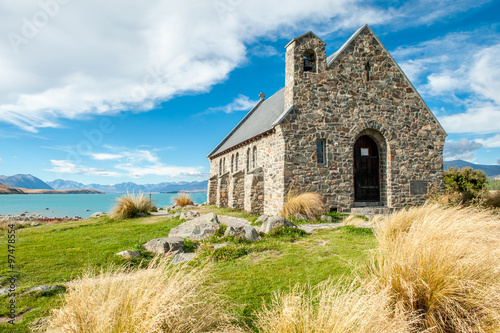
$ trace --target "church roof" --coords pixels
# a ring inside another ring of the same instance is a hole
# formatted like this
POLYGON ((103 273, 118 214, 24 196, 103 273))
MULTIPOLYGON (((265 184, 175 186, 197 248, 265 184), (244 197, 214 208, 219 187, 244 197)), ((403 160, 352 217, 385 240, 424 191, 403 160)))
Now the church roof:
POLYGON ((282 115, 284 108, 284 88, 283 88, 267 99, 260 101, 236 126, 219 144, 208 156, 209 157, 216 155, 247 140, 251 139, 272 129, 273 129, 275 121, 282 115))

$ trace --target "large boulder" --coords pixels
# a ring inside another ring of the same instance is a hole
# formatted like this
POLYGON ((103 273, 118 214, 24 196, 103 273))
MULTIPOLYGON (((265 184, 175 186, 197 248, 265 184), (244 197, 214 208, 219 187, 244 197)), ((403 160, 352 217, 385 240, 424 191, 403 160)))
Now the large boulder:
POLYGON ((219 217, 219 222, 227 226, 224 236, 232 235, 231 236, 241 237, 250 241, 255 241, 261 238, 255 228, 251 226, 247 220, 239 218, 226 216, 222 217, 223 216, 219 217))
POLYGON ((169 237, 180 237, 195 240, 203 240, 215 234, 221 227, 218 221, 216 214, 212 213, 208 213, 192 220, 183 223, 175 228, 171 229, 169 237))
POLYGON ((297 227, 295 224, 289 221, 283 217, 277 216, 272 216, 265 219, 265 220, 260 229, 260 232, 267 234, 272 230, 279 227, 284 225, 286 226, 293 227, 297 227))
POLYGON ((179 216, 181 218, 179 219, 191 220, 200 216, 200 213, 196 211, 188 211, 186 212, 181 212, 179 216))
POLYGON ((265 222, 269 217, 268 215, 262 215, 253 223, 257 224, 265 222))
POLYGON ((156 253, 161 254, 167 254, 165 253, 175 254, 183 251, 183 244, 184 240, 179 237, 166 237, 164 238, 160 238, 151 240, 142 246, 146 249, 145 250, 156 253))

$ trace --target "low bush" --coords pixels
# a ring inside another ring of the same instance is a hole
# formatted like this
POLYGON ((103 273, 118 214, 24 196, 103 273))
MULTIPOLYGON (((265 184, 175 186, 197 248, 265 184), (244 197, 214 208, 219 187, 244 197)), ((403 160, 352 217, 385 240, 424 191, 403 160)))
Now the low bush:
POLYGON ((494 191, 489 191, 489 192, 484 201, 484 205, 488 207, 500 208, 500 190, 496 190, 494 191))
POLYGON ((189 193, 185 192, 179 192, 175 198, 174 197, 174 202, 175 206, 185 207, 185 206, 194 204, 189 193))
POLYGON ((377 223, 375 234, 379 244, 368 270, 368 279, 372 281, 374 288, 380 291, 389 290, 394 312, 401 311, 418 317, 414 327, 419 332, 426 330, 430 332, 500 332, 500 248, 497 243, 500 238, 500 220, 490 212, 473 208, 445 207, 438 205, 427 205, 423 207, 402 210, 377 223))
POLYGON ((290 190, 287 195, 287 199, 281 211, 280 210, 280 215, 286 218, 291 218, 298 214, 302 214, 308 216, 309 218, 313 218, 325 211, 325 206, 323 202, 321 194, 313 192, 309 192, 298 194, 294 191, 290 190))
POLYGON ((147 269, 137 269, 127 270, 123 268, 102 272, 97 275, 88 273, 81 278, 70 283, 68 293, 64 295, 64 305, 53 312, 43 325, 38 327, 38 331, 55 332, 89 332, 112 333, 173 332, 206 332, 215 330, 221 332, 243 332, 230 324, 231 317, 224 313, 227 306, 223 300, 213 294, 203 284, 207 274, 206 270, 188 270, 186 266, 172 267, 167 264, 165 259, 153 261, 147 269))
POLYGON ((119 220, 128 218, 132 218, 137 217, 140 213, 148 215, 152 209, 152 205, 149 199, 145 195, 141 193, 137 194, 127 192, 127 194, 118 198, 114 207, 111 214, 111 218, 119 220))
POLYGON ((443 178, 445 186, 445 192, 449 195, 450 203, 455 204, 462 204, 467 205, 471 203, 474 204, 478 204, 482 202, 486 190, 487 176, 482 170, 474 170, 470 167, 465 167, 460 169, 453 167, 445 171, 443 175, 443 178))

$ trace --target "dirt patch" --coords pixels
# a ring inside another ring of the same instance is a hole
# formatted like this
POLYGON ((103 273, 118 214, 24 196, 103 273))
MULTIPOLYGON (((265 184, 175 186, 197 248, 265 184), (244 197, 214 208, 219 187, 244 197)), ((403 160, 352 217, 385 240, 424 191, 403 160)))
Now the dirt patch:
MULTIPOLYGON (((31 309, 33 308, 28 308, 27 310, 22 312, 15 316, 14 322, 17 322, 15 323, 22 321, 23 317, 23 315, 33 310, 31 309)), ((13 319, 12 318, 5 316, 0 316, 0 323, 4 323, 9 321, 13 319)))
POLYGON ((315 243, 317 244, 314 245, 321 246, 325 246, 328 242, 328 240, 321 240, 315 243))

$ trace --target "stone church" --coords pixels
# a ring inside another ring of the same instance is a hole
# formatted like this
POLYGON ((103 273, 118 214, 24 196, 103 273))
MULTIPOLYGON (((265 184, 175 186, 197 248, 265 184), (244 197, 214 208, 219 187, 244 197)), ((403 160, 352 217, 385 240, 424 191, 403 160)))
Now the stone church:
POLYGON ((305 33, 286 44, 285 87, 266 99, 263 93, 259 102, 209 154, 210 174, 208 189, 208 203, 272 216, 278 214, 284 203, 291 185, 298 192, 308 191, 321 193, 329 209, 347 212, 363 207, 380 208, 381 211, 422 203, 427 192, 433 186, 442 187, 443 167, 443 149, 446 133, 412 84, 386 49, 368 26, 364 25, 349 38, 341 48, 327 58, 325 51, 325 43, 312 32, 305 33))

